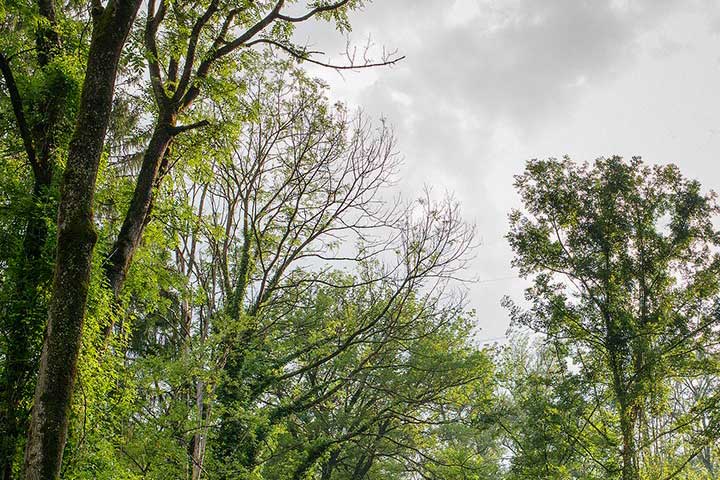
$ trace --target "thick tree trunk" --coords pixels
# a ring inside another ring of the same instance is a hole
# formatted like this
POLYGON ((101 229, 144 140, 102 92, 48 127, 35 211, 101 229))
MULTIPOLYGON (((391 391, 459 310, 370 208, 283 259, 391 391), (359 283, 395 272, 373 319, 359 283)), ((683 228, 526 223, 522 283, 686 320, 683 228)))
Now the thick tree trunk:
POLYGON ((90 277, 92 255, 97 236, 93 224, 92 207, 99 161, 109 120, 119 57, 141 2, 137 0, 111 0, 104 9, 96 5, 93 11, 93 29, 85 78, 75 130, 69 147, 67 164, 63 179, 58 216, 58 240, 51 302, 49 308, 47 331, 41 356, 39 372, 25 454, 24 475, 27 480, 50 480, 58 478, 67 434, 69 413, 75 378, 90 277))
POLYGON ((132 200, 117 239, 106 262, 105 274, 110 287, 117 299, 123 286, 130 263, 139 243, 151 209, 154 190, 156 186, 160 169, 173 137, 172 131, 175 123, 175 116, 165 115, 159 120, 143 157, 143 163, 137 181, 132 200))

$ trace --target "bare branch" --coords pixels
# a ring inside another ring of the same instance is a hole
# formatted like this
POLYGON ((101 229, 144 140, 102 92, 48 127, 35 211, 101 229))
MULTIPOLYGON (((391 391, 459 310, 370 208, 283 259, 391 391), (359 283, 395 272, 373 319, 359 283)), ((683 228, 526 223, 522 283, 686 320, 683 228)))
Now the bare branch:
MULTIPOLYGON (((197 79, 202 79, 207 76, 213 64, 218 60, 234 51, 251 39, 275 20, 284 4, 285 0, 278 0, 277 4, 268 14, 239 36, 232 41, 214 49, 199 66, 196 73, 197 79)), ((192 103, 199 93, 199 86, 193 85, 184 93, 181 103, 181 108, 185 108, 192 103)), ((221 32, 223 34, 227 31, 226 26, 229 28, 230 22, 226 21, 221 32)))
POLYGON ((367 61, 362 64, 357 64, 351 63, 347 65, 340 65, 323 62, 313 59, 310 55, 322 52, 299 50, 292 46, 283 44, 274 40, 266 38, 262 38, 247 43, 246 46, 250 47, 257 44, 268 44, 280 48, 292 56, 299 60, 304 61, 321 66, 337 70, 356 70, 360 69, 394 65, 407 57, 403 56, 375 62, 367 61))

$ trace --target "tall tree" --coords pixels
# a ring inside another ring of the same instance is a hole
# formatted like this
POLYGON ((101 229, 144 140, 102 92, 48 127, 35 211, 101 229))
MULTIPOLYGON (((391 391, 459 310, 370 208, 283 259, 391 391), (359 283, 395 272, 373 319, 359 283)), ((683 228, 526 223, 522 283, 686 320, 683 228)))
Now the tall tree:
MULTIPOLYGON (((8 32, 0 42, 0 70, 8 103, 8 119, 12 126, 3 139, 7 149, 3 153, 4 161, 10 163, 12 158, 22 156, 30 178, 27 195, 14 195, 11 199, 13 215, 22 222, 22 243, 15 249, 10 242, 4 242, 4 255, 8 265, 7 276, 2 283, 4 307, 0 316, 0 327, 6 337, 0 389, 0 473, 5 480, 10 479, 20 437, 25 433, 34 384, 35 371, 42 344, 42 337, 47 316, 45 291, 51 278, 52 268, 47 240, 56 207, 56 191, 53 182, 60 152, 65 150, 70 137, 63 132, 72 128, 72 117, 77 100, 80 81, 76 67, 84 49, 76 34, 80 21, 56 12, 53 2, 44 0, 36 2, 12 2, 3 13, 3 29, 8 32), (38 20, 29 22, 24 19, 33 14, 38 20), (20 149, 14 150, 15 138, 20 149)), ((11 169, 5 175, 17 175, 11 169)))
POLYGON ((312 52, 292 42, 292 33, 297 24, 314 19, 332 20, 340 31, 350 30, 346 12, 361 5, 359 0, 308 2, 303 12, 296 16, 285 12, 295 2, 283 0, 267 0, 255 2, 240 2, 223 0, 195 1, 182 4, 161 0, 150 0, 147 4, 147 14, 142 38, 150 77, 150 92, 155 112, 155 117, 149 142, 142 155, 142 161, 132 197, 116 240, 105 264, 108 283, 115 294, 119 295, 132 259, 152 210, 154 193, 158 184, 167 173, 170 164, 165 156, 178 135, 190 130, 207 126, 210 120, 203 117, 202 100, 212 100, 213 84, 230 86, 244 81, 242 54, 263 46, 270 46, 297 59, 339 69, 354 69, 393 64, 402 57, 384 57, 378 62, 367 61, 358 62, 350 55, 345 65, 332 65, 314 60, 312 52), (218 72, 223 66, 232 65, 237 73, 218 72), (190 121, 185 125, 177 125, 184 118, 190 121))
MULTIPOLYGON (((720 290, 720 258, 717 252, 720 236, 713 223, 718 212, 714 194, 703 194, 699 182, 685 179, 674 165, 648 167, 637 157, 628 162, 615 157, 578 165, 568 159, 529 161, 525 173, 516 177, 515 185, 523 202, 525 212, 515 211, 510 215, 511 230, 507 237, 516 255, 514 264, 524 276, 533 276, 533 286, 525 293, 531 307, 525 311, 511 304, 513 320, 542 332, 566 347, 573 362, 601 396, 606 394, 617 418, 613 427, 620 440, 618 452, 623 480, 638 480, 648 465, 644 460, 653 440, 673 434, 688 419, 678 420, 651 434, 643 426, 649 417, 665 408, 668 382, 675 377, 692 377, 711 370, 717 359, 718 294, 720 290)), ((668 479, 678 473, 701 449, 685 448, 666 469, 668 479)), ((715 402, 712 397, 692 406, 691 416, 701 415, 715 402)))
POLYGON ((68 428, 68 416, 82 334, 93 250, 97 237, 93 220, 93 201, 98 168, 110 115, 119 59, 139 6, 140 0, 117 1, 111 0, 105 7, 98 0, 92 4, 92 32, 85 75, 75 128, 68 150, 68 158, 63 177, 58 215, 58 232, 56 260, 47 329, 41 357, 25 456, 24 473, 26 479, 52 479, 58 477, 68 428))
MULTIPOLYGON (((137 90, 142 91, 142 71, 146 62, 149 73, 149 85, 155 118, 149 142, 144 151, 142 165, 135 179, 135 190, 118 236, 106 262, 105 272, 111 289, 118 296, 134 253, 150 217, 154 193, 169 166, 166 154, 176 135, 209 124, 204 118, 179 126, 178 121, 203 116, 194 107, 206 99, 201 95, 214 80, 220 85, 227 74, 218 71, 218 65, 239 65, 240 53, 255 47, 271 46, 301 60, 313 61, 311 52, 290 42, 294 24, 317 18, 334 21, 340 30, 348 30, 347 11, 360 5, 359 0, 307 3, 299 16, 287 13, 294 1, 218 2, 149 2, 140 47, 128 49, 141 54, 130 61, 141 66, 135 76, 137 90)), ((32 472, 49 457, 61 458, 67 422, 67 408, 72 389, 85 309, 92 256, 96 240, 92 212, 96 178, 110 116, 119 61, 140 6, 139 2, 96 1, 89 5, 92 31, 85 64, 79 68, 85 72, 72 138, 69 143, 58 214, 58 229, 56 261, 46 336, 40 361, 40 370, 26 452, 26 470, 32 472), (58 373, 51 383, 47 378, 58 373)), ((52 150, 52 141, 31 146, 28 123, 23 121, 22 102, 18 101, 7 58, 3 57, 3 72, 29 161, 34 168, 43 158, 29 147, 52 150)), ((38 5, 42 18, 38 31, 39 59, 45 62, 58 44, 54 20, 56 5, 51 1, 40 1, 38 5)), ((74 3, 63 6, 58 18, 75 11, 74 3)), ((352 62, 339 68, 357 68, 375 65, 370 63, 357 64, 352 62)), ((73 31, 80 44, 85 37, 85 28, 73 31)), ((54 106, 53 96, 47 96, 40 104, 54 106)), ((52 139, 53 128, 43 129, 44 137, 52 139)), ((32 225, 28 224, 27 233, 38 238, 32 225)), ((23 10, 20 20, 30 16, 32 12, 23 10)), ((383 60, 378 64, 389 64, 394 60, 383 60)), ((43 121, 53 117, 47 111, 43 121)), ((33 291, 35 285, 22 291, 33 291)), ((82 8, 77 18, 83 18, 82 8)))

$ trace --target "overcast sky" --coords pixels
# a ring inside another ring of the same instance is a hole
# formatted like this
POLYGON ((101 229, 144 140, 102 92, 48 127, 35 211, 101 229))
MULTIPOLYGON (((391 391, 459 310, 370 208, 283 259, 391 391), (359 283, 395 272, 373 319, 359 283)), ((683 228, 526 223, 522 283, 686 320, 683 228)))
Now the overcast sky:
MULTIPOLYGON (((455 193, 468 220, 477 224, 480 245, 471 273, 481 281, 470 286, 470 306, 476 309, 481 338, 502 337, 508 325, 507 315, 499 303, 505 293, 520 300, 524 286, 510 267, 511 253, 505 239, 508 211, 519 204, 512 186, 513 175, 522 172, 526 159, 567 156, 579 161, 617 154, 627 157, 640 154, 649 163, 677 163, 685 175, 698 179, 708 188, 720 191, 720 2, 703 0, 377 0, 352 15, 352 43, 363 44, 369 34, 376 45, 395 49, 407 58, 397 66, 344 74, 312 69, 330 84, 333 97, 376 117, 384 116, 394 125, 403 162, 400 190, 413 196, 425 185, 455 193)), ((345 44, 330 28, 314 25, 297 32, 297 39, 334 54, 345 44)))

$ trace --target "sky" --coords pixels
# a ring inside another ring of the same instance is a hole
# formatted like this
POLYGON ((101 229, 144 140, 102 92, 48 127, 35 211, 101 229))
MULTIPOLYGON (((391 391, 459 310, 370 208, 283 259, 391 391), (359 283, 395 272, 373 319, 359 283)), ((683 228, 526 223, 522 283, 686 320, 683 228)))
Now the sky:
MULTIPOLYGON (((508 229, 507 214, 520 204, 513 188, 513 176, 522 172, 527 159, 568 156, 582 163, 605 155, 640 156, 650 164, 676 163, 686 176, 698 179, 707 189, 720 190, 720 2, 701 0, 374 0, 351 14, 350 44, 363 46, 370 37, 376 57, 383 47, 406 57, 394 67, 340 73, 317 67, 309 70, 329 83, 331 97, 376 118, 385 117, 394 127, 403 161, 397 187, 405 197, 417 196, 426 185, 439 192, 451 192, 461 204, 464 217, 477 226, 479 245, 467 273, 479 281, 469 284, 469 307, 476 310, 480 340, 503 338, 508 327, 508 313, 499 305, 504 294, 520 301, 526 284, 511 267, 512 254, 504 237, 508 229)), ((296 41, 328 53, 321 60, 341 62, 346 40, 326 24, 305 24, 295 34, 296 41)))

